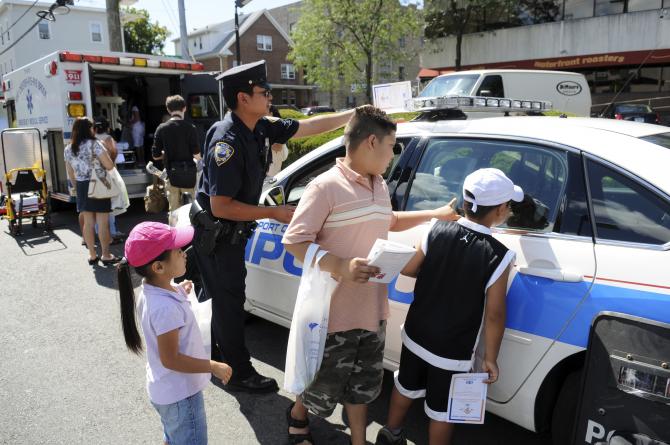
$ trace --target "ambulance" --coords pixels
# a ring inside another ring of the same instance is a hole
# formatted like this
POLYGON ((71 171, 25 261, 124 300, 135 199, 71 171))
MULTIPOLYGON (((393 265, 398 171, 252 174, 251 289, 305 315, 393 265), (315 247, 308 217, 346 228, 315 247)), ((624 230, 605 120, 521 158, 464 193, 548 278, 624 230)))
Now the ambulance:
MULTIPOLYGON (((638 443, 670 443, 670 175, 670 134, 667 127, 605 119, 513 116, 468 120, 442 120, 436 117, 398 124, 395 158, 385 175, 394 211, 432 210, 457 197, 461 206, 464 177, 478 168, 493 167, 503 170, 527 194, 506 224, 495 229, 494 236, 517 254, 509 279, 506 328, 499 357, 500 379, 488 389, 487 410, 534 432, 550 431, 554 445, 630 443, 613 439, 632 433, 659 441, 638 443)), ((283 246, 282 237, 288 225, 272 220, 262 220, 246 247, 247 311, 289 328, 302 266, 283 246)), ((261 205, 298 204, 309 181, 331 168, 346 151, 341 137, 303 156, 272 179, 261 196, 261 205)), ((384 363, 389 371, 398 368, 401 347, 401 328, 413 296, 414 279, 400 275, 387 286, 390 306, 384 363)), ((449 96, 436 101, 433 106, 485 112, 508 112, 525 105, 514 100, 449 96)), ((389 234, 389 239, 412 246, 417 245, 425 226, 389 234)), ((529 100, 526 108, 544 111, 546 103, 529 100)), ((423 98, 416 98, 419 108, 431 111, 423 98)))
POLYGON ((133 107, 137 107, 145 124, 145 146, 150 146, 152 134, 165 116, 165 100, 168 95, 183 94, 188 104, 186 118, 191 120, 203 135, 212 123, 219 119, 222 105, 214 73, 205 73, 203 63, 166 57, 114 52, 80 52, 63 50, 52 53, 4 75, 2 79, 2 87, 10 128, 35 128, 41 133, 47 182, 52 198, 67 202, 74 202, 68 193, 66 172, 63 154, 64 148, 70 141, 73 122, 78 117, 106 117, 120 138, 119 148, 123 155, 123 161, 117 165, 131 198, 143 196, 150 178, 145 170, 138 168, 132 147, 132 138, 128 121, 133 107))

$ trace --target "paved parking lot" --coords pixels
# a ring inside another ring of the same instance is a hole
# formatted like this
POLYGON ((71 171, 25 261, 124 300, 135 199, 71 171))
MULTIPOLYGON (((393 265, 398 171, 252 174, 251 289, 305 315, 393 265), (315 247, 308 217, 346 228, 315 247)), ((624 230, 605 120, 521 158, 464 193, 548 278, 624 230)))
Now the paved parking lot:
MULTIPOLYGON (((0 444, 161 444, 161 429, 159 419, 150 404, 145 391, 144 358, 133 355, 125 350, 119 319, 114 269, 88 266, 73 211, 61 211, 54 216, 55 230, 52 235, 27 226, 24 236, 16 239, 9 236, 7 222, 0 222, 0 271, 3 275, 1 299, 0 332, 0 397, 3 407, 0 411, 0 444)), ((292 399, 286 392, 261 396, 233 395, 210 385, 205 392, 210 444, 286 444, 284 412, 292 399)), ((257 370, 282 382, 287 329, 251 316, 248 325, 248 342, 257 370)), ((515 425, 489 414, 484 426, 459 426, 457 430, 454 445, 536 445, 549 443, 547 437, 531 433, 515 425)), ((320 444, 347 444, 347 427, 339 407, 330 418, 313 420, 313 434, 320 444)), ((371 444, 384 421, 393 377, 386 372, 382 396, 371 406, 368 440, 371 444)), ((420 402, 410 412, 407 428, 409 440, 417 444, 427 443, 426 419, 420 402)), ((129 213, 118 218, 119 227, 125 231, 142 219, 161 219, 144 213, 141 200, 135 200, 129 213)), ((112 246, 117 256, 122 254, 122 246, 112 246)))

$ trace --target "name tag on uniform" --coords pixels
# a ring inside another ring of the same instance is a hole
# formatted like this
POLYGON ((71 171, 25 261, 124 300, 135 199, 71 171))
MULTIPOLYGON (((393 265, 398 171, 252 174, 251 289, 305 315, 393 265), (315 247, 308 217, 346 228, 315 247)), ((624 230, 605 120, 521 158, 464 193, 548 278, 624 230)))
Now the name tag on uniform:
POLYGON ((448 406, 448 422, 453 423, 463 423, 484 424, 486 398, 488 385, 483 381, 489 378, 487 373, 461 373, 463 374, 453 374, 450 388, 448 406))

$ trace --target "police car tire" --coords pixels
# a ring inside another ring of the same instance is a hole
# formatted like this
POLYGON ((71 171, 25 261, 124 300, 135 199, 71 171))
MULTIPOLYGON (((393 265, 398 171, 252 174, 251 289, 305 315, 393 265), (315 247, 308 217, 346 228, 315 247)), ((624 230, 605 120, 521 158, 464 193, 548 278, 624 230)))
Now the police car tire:
POLYGON ((572 443, 572 438, 575 420, 577 416, 578 395, 580 384, 581 374, 581 370, 568 374, 564 381, 557 398, 552 415, 551 434, 553 445, 563 445, 572 443))

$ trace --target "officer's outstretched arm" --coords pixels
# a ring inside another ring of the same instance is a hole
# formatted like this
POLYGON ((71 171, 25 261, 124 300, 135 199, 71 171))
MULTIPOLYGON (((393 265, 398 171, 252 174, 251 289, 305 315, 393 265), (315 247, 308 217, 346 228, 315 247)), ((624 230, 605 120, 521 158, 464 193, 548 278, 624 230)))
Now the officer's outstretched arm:
POLYGON ((291 206, 270 206, 266 207, 250 205, 236 200, 231 197, 225 196, 210 196, 210 203, 213 216, 231 221, 252 221, 267 218, 271 218, 283 223, 289 223, 293 215, 295 208, 291 206))
POLYGON ((349 121, 355 110, 355 109, 342 112, 304 119, 299 121, 299 126, 298 130, 293 137, 298 138, 315 135, 336 129, 345 125, 349 121))

